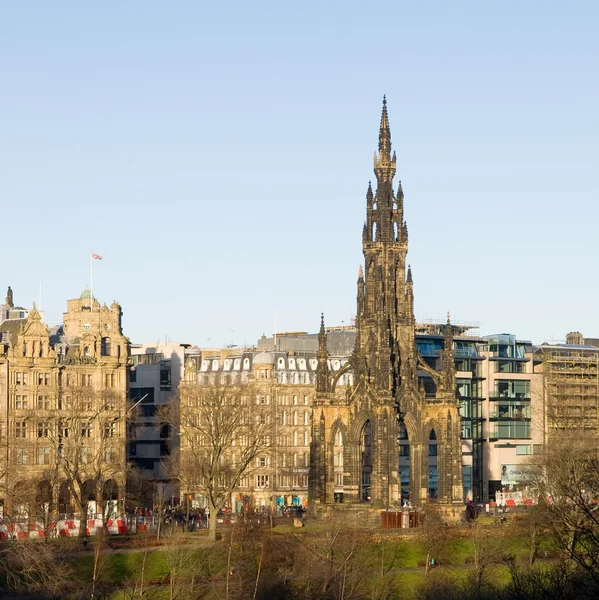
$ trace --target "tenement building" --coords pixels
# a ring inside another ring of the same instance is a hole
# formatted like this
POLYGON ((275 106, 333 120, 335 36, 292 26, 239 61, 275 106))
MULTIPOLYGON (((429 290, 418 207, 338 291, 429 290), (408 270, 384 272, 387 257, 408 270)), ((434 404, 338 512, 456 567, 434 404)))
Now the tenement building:
POLYGON ((417 351, 412 271, 406 263, 408 232, 404 217, 404 197, 401 182, 394 192, 393 181, 396 170, 396 157, 392 150, 386 102, 383 102, 378 149, 374 159, 376 191, 369 184, 366 196, 366 216, 362 241, 365 266, 360 268, 357 284, 357 331, 355 348, 349 361, 336 374, 329 371, 325 329, 322 325, 316 372, 316 392, 313 408, 310 479, 310 498, 316 504, 334 503, 341 493, 345 502, 369 502, 378 506, 398 506, 401 500, 401 481, 398 457, 398 437, 409 441, 409 484, 405 478, 410 501, 418 503, 429 497, 431 473, 435 475, 436 498, 443 503, 461 503, 463 499, 462 478, 461 429, 453 347, 453 329, 449 321, 444 329, 444 348, 440 358, 440 370, 432 369, 417 351), (429 394, 419 383, 419 372, 427 373, 433 381, 429 394), (354 383, 343 391, 338 388, 339 379, 350 373, 354 383))
MULTIPOLYGON (((181 411, 185 412, 187 399, 192 398, 198 389, 221 384, 238 387, 247 400, 250 418, 259 415, 269 426, 269 444, 252 459, 231 499, 230 507, 236 511, 250 504, 256 508, 280 509, 285 506, 306 506, 308 502, 308 477, 310 466, 310 447, 312 436, 312 410, 318 362, 311 335, 299 333, 278 335, 276 344, 277 348, 299 346, 301 350, 275 348, 274 341, 264 338, 258 342, 263 348, 204 350, 194 356, 190 354, 186 359, 184 380, 181 384, 181 411), (281 343, 286 338, 289 344, 281 343)), ((189 436, 181 435, 181 488, 182 500, 190 498, 195 505, 206 506, 205 491, 201 485, 194 488, 192 478, 185 470, 190 461, 184 457, 191 452, 189 436)), ((327 368, 334 374, 344 367, 348 357, 342 354, 338 356, 330 355, 327 368)), ((341 374, 338 382, 339 390, 344 389, 353 383, 353 374, 341 374)), ((231 460, 236 451, 233 444, 229 453, 223 460, 231 460)), ((337 338, 339 348, 344 344, 337 338)))
POLYGON ((107 513, 106 508, 116 509, 117 503, 124 495, 127 369, 130 342, 122 333, 120 304, 102 305, 87 290, 77 299, 69 300, 63 325, 50 332, 35 306, 28 313, 21 311, 14 316, 12 309, 12 292, 9 288, 7 317, 0 324, 0 429, 2 437, 0 464, 0 497, 4 517, 29 519, 69 514, 107 513))

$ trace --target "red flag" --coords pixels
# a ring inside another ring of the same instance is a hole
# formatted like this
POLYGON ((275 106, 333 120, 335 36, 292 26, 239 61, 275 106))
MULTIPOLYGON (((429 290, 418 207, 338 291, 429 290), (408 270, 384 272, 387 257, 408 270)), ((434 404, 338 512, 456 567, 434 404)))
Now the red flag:
POLYGON ((95 259, 102 260, 103 257, 99 255, 92 252, 92 259, 95 259))

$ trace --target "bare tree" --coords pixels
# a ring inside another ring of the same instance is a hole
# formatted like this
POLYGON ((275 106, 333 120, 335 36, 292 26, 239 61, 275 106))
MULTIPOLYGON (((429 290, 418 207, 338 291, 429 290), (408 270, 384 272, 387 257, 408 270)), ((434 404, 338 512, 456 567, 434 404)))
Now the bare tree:
POLYGON ((448 530, 437 506, 433 504, 426 504, 422 510, 422 521, 421 525, 417 530, 418 537, 423 545, 426 554, 425 573, 428 573, 431 566, 431 559, 435 559, 437 562, 445 557, 449 540, 448 530))
POLYGON ((594 434, 585 434, 580 432, 575 436, 568 432, 560 433, 554 432, 551 437, 542 464, 538 465, 535 480, 541 499, 547 500, 547 511, 550 525, 558 545, 566 555, 588 573, 595 583, 599 586, 599 469, 598 440, 594 434))
POLYGON ((12 461, 16 467, 27 456, 28 472, 35 475, 40 485, 44 485, 47 490, 42 502, 53 514, 75 512, 81 517, 80 535, 85 535, 85 521, 88 515, 88 502, 96 501, 96 513, 101 513, 105 524, 117 514, 116 502, 120 493, 124 492, 124 476, 126 472, 126 459, 125 444, 126 426, 123 402, 117 393, 109 391, 96 392, 90 387, 72 387, 61 397, 58 409, 41 413, 32 410, 24 423, 26 436, 15 439, 11 449, 12 461), (59 501, 54 504, 54 497, 59 501))
POLYGON ((56 597, 76 588, 79 582, 75 578, 75 574, 70 564, 66 561, 58 559, 51 545, 41 544, 32 540, 27 540, 20 543, 6 542, 0 542, 0 595, 16 593, 33 594, 42 594, 56 597))
POLYGON ((172 410, 169 418, 175 429, 179 429, 181 441, 180 468, 182 489, 186 494, 199 493, 205 496, 210 512, 210 540, 216 540, 217 515, 220 510, 227 505, 235 489, 239 487, 242 477, 249 477, 255 468, 258 457, 267 454, 272 444, 272 427, 270 410, 256 401, 256 391, 244 386, 224 385, 217 382, 213 385, 182 387, 178 415, 172 410))

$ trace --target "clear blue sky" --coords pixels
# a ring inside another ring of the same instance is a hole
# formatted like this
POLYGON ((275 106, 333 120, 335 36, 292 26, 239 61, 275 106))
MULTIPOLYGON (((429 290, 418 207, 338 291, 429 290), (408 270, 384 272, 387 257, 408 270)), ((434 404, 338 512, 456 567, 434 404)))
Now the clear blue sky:
POLYGON ((317 329, 321 310, 329 324, 347 323, 355 310, 355 282, 361 257, 361 233, 383 93, 388 99, 393 141, 405 194, 417 318, 443 318, 448 309, 457 321, 480 321, 480 333, 511 332, 536 342, 562 338, 570 329, 599 337, 598 286, 599 35, 599 5, 596 1, 412 2, 61 2, 3 2, 0 13, 0 190, 3 256, 0 265, 0 294, 11 284, 18 304, 31 305, 41 280, 47 322, 59 323, 68 298, 77 297, 88 282, 90 249, 105 257, 94 265, 94 292, 100 301, 118 300, 123 305, 125 332, 136 343, 168 338, 205 345, 252 342, 264 332, 271 334, 275 309, 280 330, 317 329))

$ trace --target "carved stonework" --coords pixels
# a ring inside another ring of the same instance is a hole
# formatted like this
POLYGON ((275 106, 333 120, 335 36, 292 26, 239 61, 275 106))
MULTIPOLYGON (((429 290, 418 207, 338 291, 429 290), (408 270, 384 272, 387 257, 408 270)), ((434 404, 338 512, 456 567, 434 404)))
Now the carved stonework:
POLYGON ((410 501, 420 502, 426 499, 429 473, 428 446, 433 430, 438 450, 438 499, 442 502, 462 502, 460 425, 456 396, 452 329, 449 321, 446 328, 443 372, 435 372, 419 356, 416 347, 412 269, 407 267, 408 235, 404 214, 404 192, 400 182, 395 194, 392 182, 396 171, 396 155, 392 152, 387 105, 384 99, 380 126, 378 150, 373 159, 377 185, 374 193, 370 182, 366 194, 366 219, 363 230, 363 249, 365 269, 360 268, 357 284, 356 344, 350 364, 354 377, 354 386, 343 398, 331 399, 331 388, 325 381, 324 359, 315 402, 310 487, 311 498, 317 502, 332 503, 343 497, 344 502, 370 502, 378 506, 400 505, 399 448, 397 439, 400 429, 404 427, 410 442, 410 501), (419 385, 419 369, 434 378, 437 390, 435 397, 428 397, 419 385))

